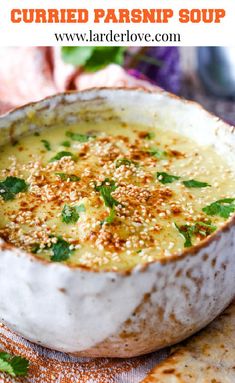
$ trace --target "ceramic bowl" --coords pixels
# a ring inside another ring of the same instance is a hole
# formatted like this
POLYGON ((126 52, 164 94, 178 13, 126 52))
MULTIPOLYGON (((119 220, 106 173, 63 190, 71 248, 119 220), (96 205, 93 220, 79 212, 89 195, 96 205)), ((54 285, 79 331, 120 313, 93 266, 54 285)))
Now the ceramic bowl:
MULTIPOLYGON (((184 339, 202 328, 215 318, 231 301, 235 294, 235 217, 233 216, 215 233, 192 248, 184 250, 179 254, 135 268, 127 272, 101 272, 44 261, 1 240, 0 245, 0 320, 12 329, 27 339, 52 349, 87 357, 130 357, 150 352, 171 345, 184 339)), ((78 93, 60 94, 36 103, 22 107, 0 118, 0 144, 38 129, 49 129, 59 121, 66 123, 80 121, 118 121, 144 124, 152 127, 157 125, 164 129, 171 129, 189 137, 198 143, 212 145, 235 169, 235 129, 204 110, 197 104, 183 100, 164 92, 151 92, 135 89, 94 89, 78 93)))

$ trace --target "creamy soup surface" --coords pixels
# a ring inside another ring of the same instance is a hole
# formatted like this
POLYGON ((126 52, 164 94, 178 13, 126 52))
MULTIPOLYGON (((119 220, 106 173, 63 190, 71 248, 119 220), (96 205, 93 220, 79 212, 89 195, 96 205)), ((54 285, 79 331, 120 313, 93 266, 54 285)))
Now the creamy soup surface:
POLYGON ((86 123, 72 126, 58 126, 22 138, 17 142, 0 147, 0 236, 12 244, 34 254, 38 257, 56 262, 63 262, 70 265, 102 270, 128 270, 134 266, 180 253, 184 248, 192 246, 209 236, 225 222, 235 210, 235 176, 225 161, 211 147, 199 145, 187 138, 173 132, 133 125, 127 125, 116 122, 94 124, 86 123))

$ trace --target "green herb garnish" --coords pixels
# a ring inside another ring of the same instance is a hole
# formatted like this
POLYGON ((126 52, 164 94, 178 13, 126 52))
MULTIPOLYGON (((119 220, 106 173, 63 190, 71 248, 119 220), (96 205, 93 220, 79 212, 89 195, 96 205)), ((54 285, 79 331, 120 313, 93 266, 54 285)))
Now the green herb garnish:
POLYGON ((62 222, 67 223, 65 224, 76 223, 78 221, 79 217, 79 213, 77 211, 76 206, 74 206, 64 205, 64 207, 62 211, 62 222))
POLYGON ((200 235, 205 237, 209 235, 218 229, 217 228, 215 225, 212 225, 211 221, 208 221, 207 223, 200 221, 198 222, 196 222, 194 226, 194 234, 200 234, 200 235))
POLYGON ((0 352, 0 371, 3 372, 7 373, 13 377, 20 376, 26 376, 28 372, 29 362, 28 360, 20 356, 15 356, 5 352, 0 352))
POLYGON ((70 152, 64 151, 62 151, 58 153, 52 158, 51 159, 49 162, 59 161, 61 158, 66 157, 70 157, 74 160, 75 160, 75 156, 70 152))
POLYGON ((167 173, 165 172, 157 172, 157 178, 162 184, 166 184, 173 183, 175 181, 180 179, 180 177, 179 176, 175 176, 167 173))
POLYGON ((82 142, 87 142, 91 137, 95 137, 94 136, 81 134, 75 133, 68 131, 67 133, 66 131, 66 136, 70 138, 75 141, 82 142))
POLYGON ((40 133, 36 131, 35 133, 34 131, 34 136, 37 136, 35 137, 40 136, 40 133))
POLYGON ((155 157, 159 159, 163 159, 166 158, 167 154, 167 152, 158 148, 155 147, 151 149, 148 152, 150 155, 155 157))
POLYGON ((51 145, 48 140, 42 139, 41 141, 44 145, 45 149, 49 151, 51 150, 51 145))
POLYGON ((62 52, 62 59, 67 63, 71 64, 75 66, 80 67, 87 71, 96 71, 112 63, 115 63, 121 65, 124 63, 124 54, 127 49, 126 47, 122 47, 108 46, 109 47, 101 46, 88 46, 84 47, 62 47, 61 54, 62 52))
POLYGON ((202 188, 211 186, 211 185, 205 182, 198 181, 193 179, 189 180, 183 181, 182 182, 186 187, 191 188, 202 188))
POLYGON ((209 205, 203 208, 202 211, 208 215, 213 216, 219 216, 225 218, 229 218, 230 214, 234 212, 235 212, 235 198, 224 198, 226 199, 221 199, 212 203, 209 205))
POLYGON ((175 223, 175 226, 180 233, 184 238, 185 239, 184 246, 185 247, 191 247, 192 245, 192 237, 199 234, 204 237, 206 237, 212 233, 217 229, 216 226, 212 225, 210 221, 206 223, 199 221, 192 225, 187 224, 179 226, 175 223))
POLYGON ((85 211, 85 207, 84 204, 82 204, 78 206, 70 206, 66 204, 63 209, 62 212, 62 222, 67 223, 65 224, 75 223, 77 222, 80 216, 79 213, 85 211))
POLYGON ((64 173, 55 173, 57 177, 58 175, 62 181, 77 182, 80 180, 80 177, 76 176, 77 175, 69 174, 71 175, 64 173))
POLYGON ((123 165, 129 166, 133 164, 136 165, 137 165, 137 163, 131 160, 124 158, 120 159, 119 159, 115 162, 116 168, 118 168, 123 165))
POLYGON ((154 139, 155 137, 155 133, 153 132, 148 132, 144 138, 150 140, 154 139))
POLYGON ((61 144, 61 146, 67 147, 71 147, 71 142, 69 141, 63 141, 61 144))
POLYGON ((28 190, 28 186, 25 180, 15 177, 9 176, 11 177, 7 177, 4 181, 0 182, 0 195, 4 200, 5 201, 13 200, 17 194, 21 192, 25 192, 28 190))
POLYGON ((38 244, 33 244, 31 248, 31 252, 34 254, 37 254, 40 249, 40 245, 38 244))
POLYGON ((116 213, 114 209, 112 209, 114 208, 110 209, 109 215, 102 221, 101 220, 101 224, 107 223, 108 224, 114 223, 113 222, 116 216, 116 213))
POLYGON ((179 232, 184 238, 185 239, 184 246, 185 247, 191 247, 192 245, 191 237, 192 235, 192 227, 189 225, 184 225, 178 226, 175 222, 175 226, 179 232))
POLYGON ((57 241, 56 243, 52 245, 51 249, 52 249, 53 254, 51 257, 51 261, 58 262, 65 261, 69 258, 73 251, 70 248, 71 245, 61 237, 58 237, 57 241))
POLYGON ((119 204, 119 202, 113 198, 111 194, 117 187, 114 181, 107 178, 100 184, 102 185, 97 186, 95 183, 95 190, 100 192, 101 195, 105 203, 105 206, 112 208, 113 208, 119 204))

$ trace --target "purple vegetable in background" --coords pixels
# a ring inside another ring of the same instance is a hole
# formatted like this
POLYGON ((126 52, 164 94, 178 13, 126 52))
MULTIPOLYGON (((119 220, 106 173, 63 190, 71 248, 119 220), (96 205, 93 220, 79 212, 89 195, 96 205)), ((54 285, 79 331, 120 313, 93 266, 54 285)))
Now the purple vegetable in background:
POLYGON ((140 71, 140 73, 148 78, 159 86, 166 90, 177 94, 180 90, 181 82, 180 57, 178 47, 150 47, 144 52, 144 56, 148 57, 157 61, 155 62, 159 62, 159 66, 152 64, 140 59, 136 67, 137 75, 140 71))
POLYGON ((135 69, 128 69, 127 72, 134 77, 138 79, 139 79, 151 82, 152 84, 153 82, 154 81, 150 81, 150 79, 139 70, 135 69))

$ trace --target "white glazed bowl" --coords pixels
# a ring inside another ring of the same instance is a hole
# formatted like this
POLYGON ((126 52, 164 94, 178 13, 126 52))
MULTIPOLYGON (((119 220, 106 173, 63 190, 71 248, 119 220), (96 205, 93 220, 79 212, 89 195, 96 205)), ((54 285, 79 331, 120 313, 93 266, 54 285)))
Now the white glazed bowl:
MULTIPOLYGON (((143 354, 178 342, 202 328, 216 317, 230 302, 235 294, 235 220, 234 215, 221 229, 198 245, 183 251, 181 255, 170 257, 162 261, 153 262, 124 273, 118 272, 97 272, 81 268, 43 261, 5 242, 0 239, 0 320, 27 339, 50 348, 82 356, 91 356, 128 357, 143 354)), ((42 126, 47 129, 58 121, 97 121, 117 119, 127 123, 141 123, 151 126, 157 125, 165 129, 171 129, 187 136, 202 144, 211 144, 235 168, 235 134, 234 129, 208 113, 197 104, 182 100, 166 93, 155 93, 134 89, 94 89, 80 93, 61 94, 16 110, 0 119, 0 142, 3 143, 42 126)))

